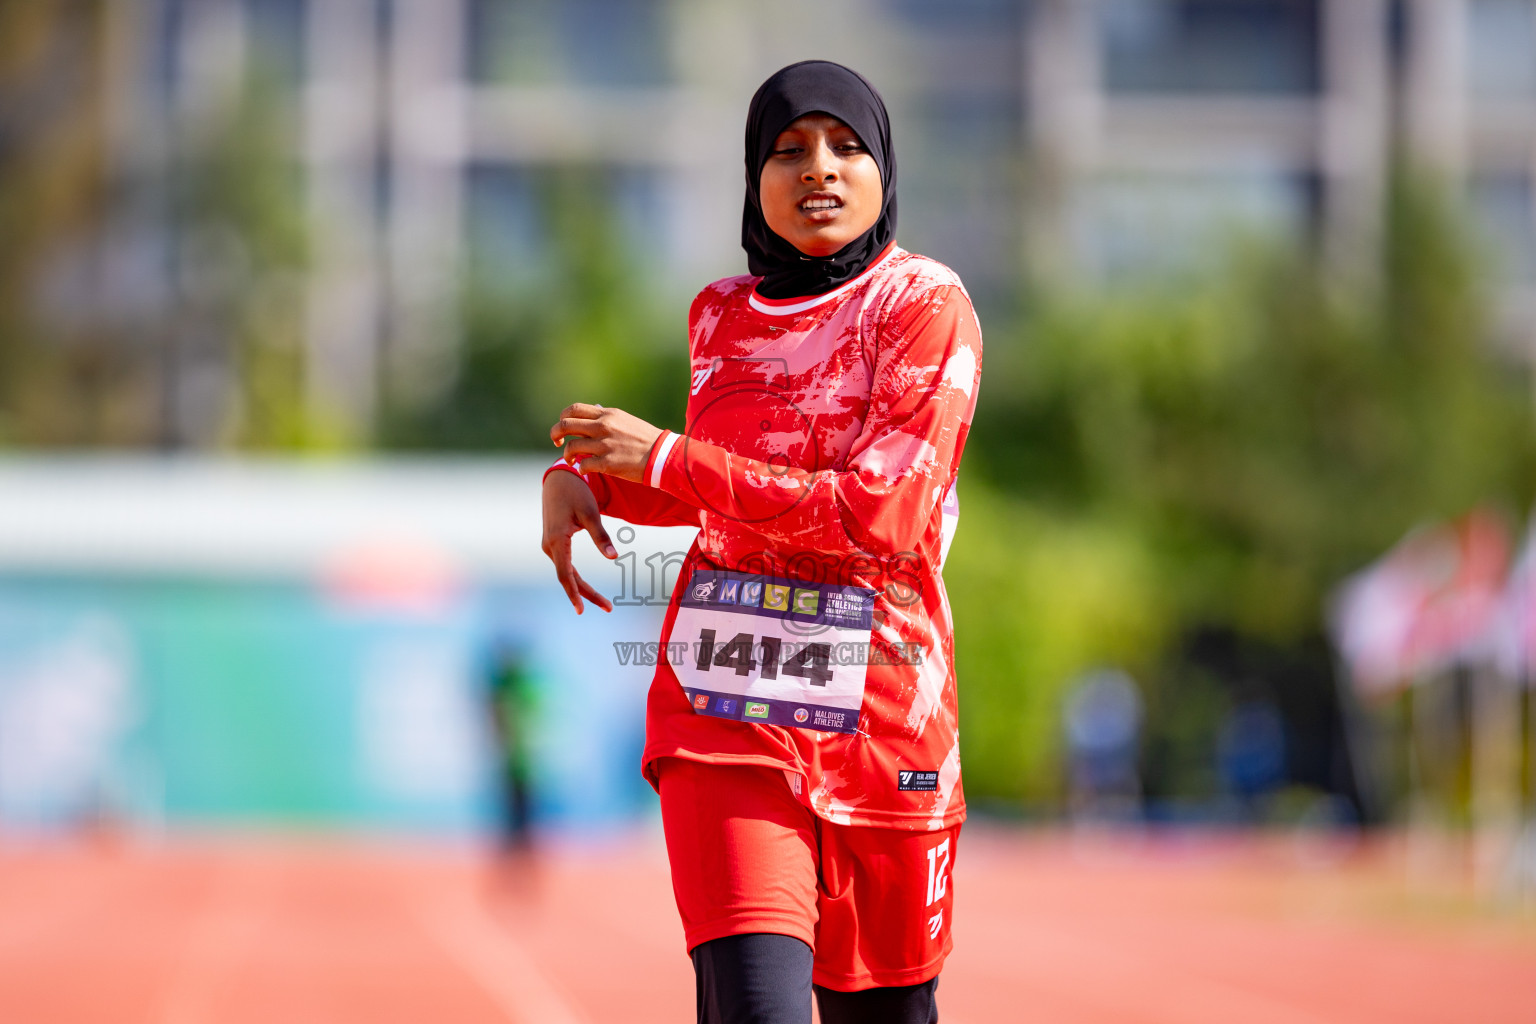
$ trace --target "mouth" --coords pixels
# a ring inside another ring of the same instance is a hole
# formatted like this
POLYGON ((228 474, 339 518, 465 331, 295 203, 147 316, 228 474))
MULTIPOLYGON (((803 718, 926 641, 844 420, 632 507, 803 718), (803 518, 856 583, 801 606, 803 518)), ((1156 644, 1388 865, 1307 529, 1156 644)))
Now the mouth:
POLYGON ((844 205, 842 198, 835 193, 824 191, 818 191, 805 196, 797 206, 802 214, 812 221, 830 221, 836 217, 844 205))

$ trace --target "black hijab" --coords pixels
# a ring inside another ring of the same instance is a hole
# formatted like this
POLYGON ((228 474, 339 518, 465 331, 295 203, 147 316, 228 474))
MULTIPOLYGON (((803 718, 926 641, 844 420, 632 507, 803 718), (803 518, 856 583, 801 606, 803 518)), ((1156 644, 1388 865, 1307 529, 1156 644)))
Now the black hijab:
POLYGON ((876 261, 894 237, 897 218, 895 161, 889 118, 881 96, 863 76, 837 63, 812 59, 787 66, 768 78, 755 94, 749 107, 745 138, 746 189, 741 242, 747 253, 749 272, 764 277, 757 287, 758 294, 777 299, 824 293, 856 277, 876 261), (883 193, 881 213, 874 226, 829 257, 810 257, 770 230, 761 210, 759 191, 761 173, 777 137, 794 119, 817 111, 838 118, 855 131, 880 168, 883 193))

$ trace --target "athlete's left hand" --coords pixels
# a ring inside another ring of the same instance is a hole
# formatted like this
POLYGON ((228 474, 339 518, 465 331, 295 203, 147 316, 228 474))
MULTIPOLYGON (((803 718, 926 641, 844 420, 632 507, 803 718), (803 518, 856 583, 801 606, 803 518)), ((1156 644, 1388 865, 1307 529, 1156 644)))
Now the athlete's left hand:
POLYGON ((549 434, 556 447, 564 443, 564 460, 573 465, 579 463, 582 473, 598 472, 643 484, 644 469, 652 448, 663 430, 620 409, 580 403, 567 406, 549 434))

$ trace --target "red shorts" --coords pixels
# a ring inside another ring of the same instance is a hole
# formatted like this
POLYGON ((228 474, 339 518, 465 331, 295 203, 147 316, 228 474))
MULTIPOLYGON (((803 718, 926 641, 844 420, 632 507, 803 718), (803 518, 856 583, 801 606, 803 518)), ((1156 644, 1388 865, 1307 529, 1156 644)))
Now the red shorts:
POLYGON ((797 937, 814 949, 814 983, 840 992, 922 983, 938 975, 951 948, 952 887, 950 877, 960 825, 932 833, 834 824, 819 818, 796 796, 784 771, 759 766, 715 765, 667 757, 658 762, 662 814, 675 894, 689 948, 728 935, 767 932, 797 937))

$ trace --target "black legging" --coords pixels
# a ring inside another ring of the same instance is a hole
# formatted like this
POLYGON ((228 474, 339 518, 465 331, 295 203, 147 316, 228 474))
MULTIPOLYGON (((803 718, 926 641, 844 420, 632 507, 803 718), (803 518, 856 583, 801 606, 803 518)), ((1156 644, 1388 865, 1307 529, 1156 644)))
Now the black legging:
POLYGON ((696 974, 698 1024, 810 1024, 813 988, 823 1024, 938 1024, 935 996, 938 979, 911 986, 886 987, 847 993, 812 985, 813 951, 800 939, 766 932, 726 937, 703 943, 691 951, 696 974))

